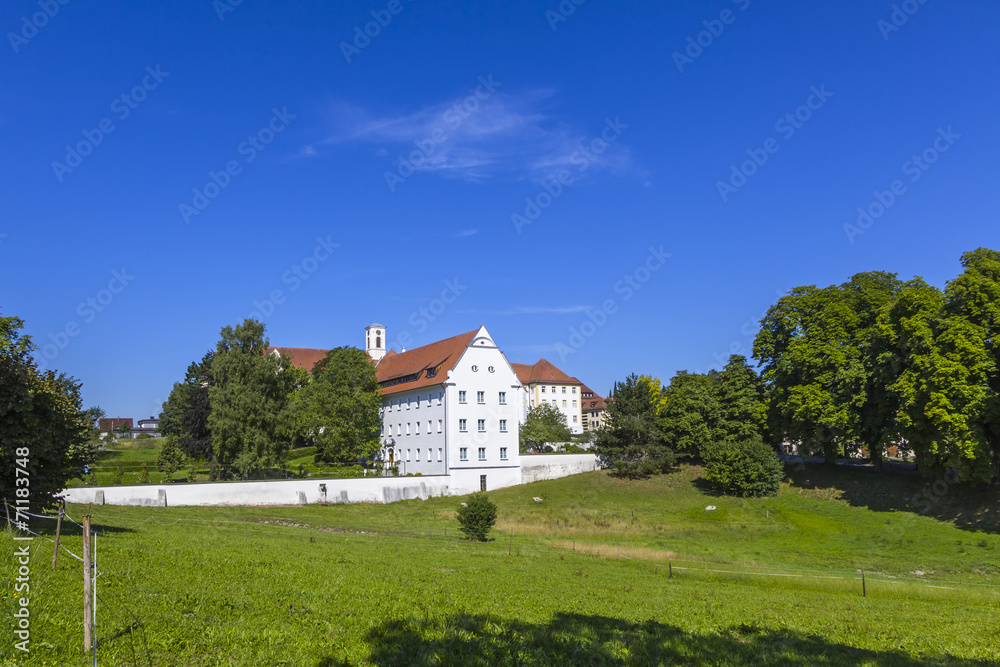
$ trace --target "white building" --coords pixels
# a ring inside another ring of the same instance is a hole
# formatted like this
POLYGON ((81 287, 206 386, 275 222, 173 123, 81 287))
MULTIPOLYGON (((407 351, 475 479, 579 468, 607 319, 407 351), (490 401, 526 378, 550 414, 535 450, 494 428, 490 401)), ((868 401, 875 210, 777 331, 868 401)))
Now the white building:
POLYGON ((544 358, 532 365, 516 364, 512 365, 523 388, 520 400, 520 420, 525 420, 529 409, 543 403, 548 403, 554 406, 563 414, 565 422, 573 434, 579 434, 583 432, 581 393, 582 383, 574 377, 569 376, 544 358))
POLYGON ((488 489, 520 483, 520 464, 518 436, 519 415, 517 397, 521 388, 516 374, 485 328, 476 330, 401 353, 389 352, 377 363, 376 374, 384 396, 382 441, 385 459, 399 466, 401 474, 450 474, 458 487, 488 489))
MULTIPOLYGON (((400 475, 449 475, 455 489, 492 489, 521 483, 519 430, 521 385, 515 372, 484 326, 475 330, 401 353, 385 350, 386 327, 375 323, 366 327, 366 350, 376 364, 376 374, 383 396, 382 431, 382 455, 387 464, 398 465, 400 475)), ((282 347, 277 349, 290 354, 293 364, 311 369, 314 363, 325 356, 326 350, 282 347)))

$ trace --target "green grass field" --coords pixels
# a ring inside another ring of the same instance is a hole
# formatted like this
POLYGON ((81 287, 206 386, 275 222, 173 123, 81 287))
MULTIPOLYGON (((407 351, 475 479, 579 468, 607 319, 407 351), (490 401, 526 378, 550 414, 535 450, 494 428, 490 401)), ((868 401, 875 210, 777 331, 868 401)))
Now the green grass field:
MULTIPOLYGON (((542 665, 547 664, 1000 665, 1000 548, 994 495, 971 498, 956 489, 935 503, 933 517, 907 510, 909 499, 927 485, 922 480, 806 466, 790 471, 790 479, 777 498, 748 501, 711 495, 702 489, 698 467, 684 467, 670 475, 632 483, 598 472, 491 492, 501 514, 491 543, 470 543, 460 538, 454 516, 460 497, 390 504, 254 508, 136 508, 69 506, 68 513, 75 520, 90 511, 98 534, 98 611, 99 665, 542 665), (860 569, 865 569, 867 597, 863 598, 860 569)), ((80 563, 63 553, 56 571, 51 570, 52 543, 35 538, 32 559, 32 652, 28 661, 4 641, 5 664, 87 665, 82 649, 82 577, 80 563)), ((15 572, 11 536, 0 537, 0 569, 15 572)), ((81 553, 80 529, 70 523, 64 546, 81 553)), ((50 536, 55 522, 34 518, 31 529, 50 536)), ((8 584, 3 601, 11 612, 15 609, 8 584)))

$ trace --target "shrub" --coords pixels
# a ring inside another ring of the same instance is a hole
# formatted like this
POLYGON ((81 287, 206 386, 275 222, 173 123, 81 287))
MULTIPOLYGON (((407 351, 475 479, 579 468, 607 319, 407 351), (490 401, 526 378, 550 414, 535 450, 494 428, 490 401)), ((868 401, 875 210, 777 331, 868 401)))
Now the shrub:
POLYGON ((460 530, 470 539, 474 539, 485 542, 488 538, 488 534, 496 522, 497 514, 497 507, 489 498, 487 494, 481 492, 477 492, 468 497, 467 501, 459 508, 457 517, 460 525, 460 530))
POLYGON ((742 441, 723 441, 706 445, 703 449, 703 457, 705 461, 705 479, 714 488, 723 492, 743 497, 766 496, 776 495, 784 475, 784 468, 773 449, 762 441, 759 436, 742 441))
POLYGON ((185 458, 184 454, 174 442, 171 438, 170 440, 164 443, 156 463, 157 469, 166 474, 166 481, 171 481, 172 474, 179 469, 183 463, 185 458))
POLYGON ((138 483, 141 484, 149 484, 149 473, 148 466, 143 466, 143 467, 140 473, 138 483))
POLYGON ((113 483, 116 485, 122 485, 124 481, 124 475, 125 473, 124 468, 120 465, 118 465, 115 470, 114 474, 113 483))

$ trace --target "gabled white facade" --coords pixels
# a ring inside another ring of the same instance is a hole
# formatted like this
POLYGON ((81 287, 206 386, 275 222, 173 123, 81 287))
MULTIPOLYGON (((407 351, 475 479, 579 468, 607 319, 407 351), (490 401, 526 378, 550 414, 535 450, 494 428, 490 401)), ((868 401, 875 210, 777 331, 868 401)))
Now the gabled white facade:
POLYGON ((398 465, 400 474, 450 475, 452 487, 460 492, 499 488, 521 483, 518 437, 522 388, 515 373, 485 327, 480 327, 440 383, 407 391, 403 383, 392 386, 384 398, 382 438, 384 460, 398 465))

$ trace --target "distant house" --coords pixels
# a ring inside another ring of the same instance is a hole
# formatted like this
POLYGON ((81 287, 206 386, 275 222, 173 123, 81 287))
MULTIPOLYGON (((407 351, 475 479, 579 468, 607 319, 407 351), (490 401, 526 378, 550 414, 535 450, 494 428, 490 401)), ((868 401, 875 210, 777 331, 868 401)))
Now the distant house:
POLYGON ((520 409, 522 422, 526 419, 528 410, 544 403, 548 403, 555 407, 562 413, 565 422, 572 434, 581 434, 583 430, 580 402, 580 390, 582 383, 574 377, 569 376, 544 358, 532 365, 515 363, 511 364, 522 386, 520 397, 520 409))
POLYGON ((130 432, 133 428, 133 418, 125 418, 117 417, 115 418, 101 418, 99 421, 99 425, 100 437, 103 439, 107 437, 109 433, 118 431, 122 426, 126 426, 130 432))
POLYGON ((136 438, 143 434, 155 437, 160 437, 161 435, 158 430, 159 421, 160 420, 151 416, 151 418, 139 420, 137 427, 130 429, 130 437, 136 438))
POLYGON ((584 384, 581 388, 582 414, 583 426, 584 430, 591 431, 598 429, 604 421, 604 413, 606 409, 606 399, 599 396, 591 389, 584 384))

